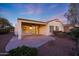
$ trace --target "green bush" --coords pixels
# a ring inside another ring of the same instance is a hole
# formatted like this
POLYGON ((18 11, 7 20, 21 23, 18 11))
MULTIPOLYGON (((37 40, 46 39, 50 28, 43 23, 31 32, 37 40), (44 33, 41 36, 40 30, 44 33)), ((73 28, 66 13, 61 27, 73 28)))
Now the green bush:
POLYGON ((79 39, 79 27, 76 27, 72 29, 71 28, 70 32, 67 33, 67 35, 68 35, 74 40, 79 39))
POLYGON ((66 37, 66 33, 61 31, 55 31, 53 32, 54 34, 55 35, 62 38, 62 37, 66 37))
POLYGON ((9 51, 8 54, 9 52, 8 56, 36 56, 37 54, 37 49, 35 48, 31 48, 24 46, 20 47, 18 47, 9 51))
POLYGON ((71 29, 71 31, 67 33, 71 38, 71 39, 75 41, 75 46, 73 55, 78 56, 79 56, 79 27, 74 27, 76 28, 71 29))

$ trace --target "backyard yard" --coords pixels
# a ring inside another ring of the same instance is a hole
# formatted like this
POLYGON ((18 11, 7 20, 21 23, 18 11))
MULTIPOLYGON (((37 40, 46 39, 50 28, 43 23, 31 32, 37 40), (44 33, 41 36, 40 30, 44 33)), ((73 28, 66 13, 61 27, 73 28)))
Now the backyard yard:
POLYGON ((54 4, 50 4, 46 3, 47 4, 19 4, 21 5, 15 4, 2 4, 0 5, 1 9, 0 7, 1 11, 0 9, 1 14, 0 15, 1 15, 0 20, 0 56, 3 55, 8 55, 6 56, 10 55, 10 51, 12 55, 11 56, 15 55, 16 57, 18 53, 19 56, 29 56, 27 55, 33 56, 32 51, 34 54, 34 56, 79 56, 79 20, 78 22, 79 17, 79 13, 78 13, 79 11, 78 6, 79 8, 79 4, 70 3, 68 4, 56 4, 55 8, 53 8, 54 4), (29 14, 29 10, 32 11, 33 16, 29 14), (6 14, 5 11, 11 13, 11 17, 10 14, 6 14), (28 17, 27 19, 23 19, 26 18, 27 15, 28 17), (24 17, 22 18, 17 18, 19 17, 24 17), (67 9, 67 12, 62 12, 65 11, 66 11, 67 9), (41 12, 39 11, 42 11, 42 14, 41 12), (4 15, 5 17, 5 18, 3 17, 4 15), (53 17, 53 16, 57 16, 55 17, 53 17), (63 15, 60 14, 62 13, 63 15), (36 20, 31 20, 34 19, 36 20), (52 17, 51 19, 51 15, 52 17), (28 54, 26 54, 27 52, 28 54), (42 6, 44 7, 41 7, 42 6), (59 8, 60 7, 62 8, 59 8), (40 12, 40 15, 39 13, 40 12), (39 16, 41 17, 38 17, 39 16))

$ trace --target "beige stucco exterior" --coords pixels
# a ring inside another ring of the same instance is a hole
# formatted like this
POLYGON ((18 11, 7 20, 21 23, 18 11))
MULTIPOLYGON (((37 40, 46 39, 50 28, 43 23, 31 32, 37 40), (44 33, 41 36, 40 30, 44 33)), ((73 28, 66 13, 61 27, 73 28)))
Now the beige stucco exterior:
POLYGON ((39 34, 42 34, 42 35, 51 35, 52 33, 50 32, 50 26, 53 26, 54 28, 53 29, 55 31, 57 26, 58 27, 58 31, 64 31, 64 26, 63 25, 62 22, 59 21, 58 19, 52 20, 47 22, 35 21, 33 20, 22 19, 20 18, 17 20, 16 27, 15 27, 15 35, 17 35, 18 36, 18 39, 22 39, 22 36, 25 33, 25 35, 28 35, 28 34, 33 35, 33 34, 36 34, 37 31, 39 32, 37 34, 39 35, 39 34), (30 29, 28 29, 28 31, 27 32, 28 32, 28 34, 26 32, 23 32, 22 27, 24 25, 22 23, 25 23, 25 26, 27 26, 28 25, 29 27, 28 28, 30 28, 30 25, 31 27, 35 27, 35 29, 32 30, 32 28, 31 28, 31 30, 30 29), (32 33, 30 31, 34 31, 35 30, 36 32, 32 33), (38 28, 35 27, 36 25, 38 28))
POLYGON ((57 29, 55 27, 58 26, 59 27, 59 31, 65 32, 64 31, 64 27, 62 23, 63 22, 61 22, 58 20, 54 20, 49 22, 46 24, 47 25, 40 28, 40 33, 44 34, 45 35, 51 35, 53 33, 50 32, 50 28, 48 27, 53 26, 54 26, 54 31, 55 30, 57 29))
POLYGON ((54 30, 56 30, 56 26, 60 27, 59 28, 58 32, 59 31, 62 31, 63 33, 64 29, 63 23, 58 20, 53 20, 55 21, 48 22, 48 33, 51 34, 49 31, 49 29, 50 31, 49 26, 54 26, 54 30))

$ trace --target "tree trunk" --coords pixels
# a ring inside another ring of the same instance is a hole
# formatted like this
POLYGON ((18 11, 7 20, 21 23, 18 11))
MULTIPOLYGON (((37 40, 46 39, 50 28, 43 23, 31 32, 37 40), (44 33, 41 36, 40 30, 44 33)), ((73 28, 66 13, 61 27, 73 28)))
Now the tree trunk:
POLYGON ((79 40, 77 38, 75 46, 75 51, 74 55, 77 56, 78 56, 79 50, 79 40))

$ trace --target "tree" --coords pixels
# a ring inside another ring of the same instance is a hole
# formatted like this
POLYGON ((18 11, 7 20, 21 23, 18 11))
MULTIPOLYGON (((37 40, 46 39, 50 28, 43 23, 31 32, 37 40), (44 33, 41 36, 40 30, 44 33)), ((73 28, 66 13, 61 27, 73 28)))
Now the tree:
POLYGON ((79 48, 79 28, 76 28, 76 25, 79 26, 79 7, 78 9, 79 5, 79 4, 71 3, 70 5, 69 3, 69 8, 67 13, 65 13, 65 17, 66 17, 69 23, 69 24, 73 25, 74 29, 72 31, 71 29, 70 35, 72 38, 73 39, 74 39, 76 43, 75 46, 75 55, 78 55, 79 50, 78 52, 79 48))
POLYGON ((7 19, 0 17, 0 26, 1 24, 4 28, 6 26, 13 27, 7 19))
POLYGON ((2 34, 9 33, 11 29, 15 29, 14 28, 6 18, 4 18, 0 17, 0 34, 2 34))
POLYGON ((69 3, 69 8, 67 13, 65 13, 65 17, 67 18, 69 24, 74 25, 72 26, 79 25, 79 19, 78 21, 79 17, 79 7, 78 9, 79 5, 79 4, 71 3, 70 5, 69 3))

